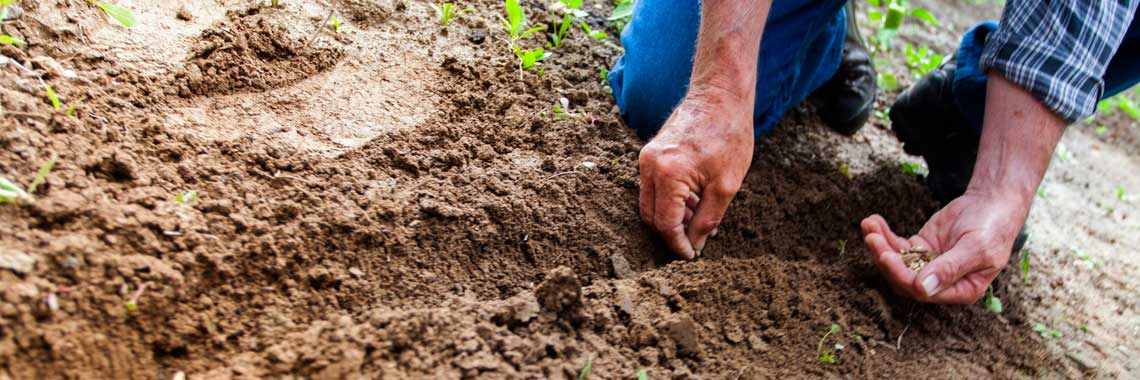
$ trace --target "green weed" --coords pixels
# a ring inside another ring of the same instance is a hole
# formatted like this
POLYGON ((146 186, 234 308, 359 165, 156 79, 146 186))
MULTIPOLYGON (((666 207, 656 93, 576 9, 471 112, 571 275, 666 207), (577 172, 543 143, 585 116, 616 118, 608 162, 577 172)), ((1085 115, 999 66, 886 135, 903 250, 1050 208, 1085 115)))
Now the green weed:
POLYGON ((133 14, 129 9, 113 4, 98 2, 91 0, 86 0, 90 3, 101 9, 102 11, 125 27, 132 28, 137 22, 133 14))
POLYGON ((429 3, 436 13, 439 24, 446 26, 463 14, 468 13, 475 12, 475 8, 469 7, 460 10, 454 3, 447 2, 437 5, 433 3, 429 3))
POLYGON ((879 88, 885 91, 893 91, 899 88, 899 85, 896 77, 892 74, 888 72, 880 72, 877 76, 877 84, 879 88))
POLYGON ((637 380, 648 380, 648 375, 647 370, 643 369, 640 369, 636 374, 636 376, 637 380))
POLYGON ((1107 127, 1104 125, 1099 125, 1099 126, 1095 128, 1095 133, 1098 135, 1104 135, 1107 131, 1107 127))
POLYGON ((867 0, 873 7, 867 10, 867 18, 874 23, 878 23, 876 35, 872 36, 872 40, 878 44, 880 48, 889 49, 898 35, 899 31, 906 17, 909 16, 920 19, 933 26, 938 26, 939 22, 930 12, 922 8, 913 8, 908 11, 908 7, 903 0, 867 0))
POLYGON ((22 45, 26 45, 26 41, 22 40, 22 39, 5 34, 1 34, 0 37, 0 44, 14 45, 18 46, 22 45))
POLYGON ((1051 328, 1041 323, 1035 323, 1032 328, 1033 331, 1037 333, 1043 338, 1059 338, 1063 336, 1063 334, 1059 330, 1051 328))
POLYGON ((631 21, 635 0, 615 0, 615 6, 607 20, 612 21, 616 30, 620 33, 624 28, 631 21))
POLYGON ((579 373, 578 379, 583 380, 587 379, 592 368, 592 357, 588 357, 586 363, 579 373))
POLYGON ((331 15, 331 22, 330 29, 335 33, 340 33, 341 29, 342 29, 342 25, 337 16, 333 15, 332 17, 331 15))
POLYGON ((552 112, 557 120, 562 120, 572 118, 578 116, 570 111, 569 102, 568 98, 562 97, 557 103, 552 106, 552 112))
POLYGON ((571 17, 569 13, 563 15, 562 23, 558 24, 554 33, 550 35, 550 40, 545 44, 549 47, 556 48, 560 48, 564 43, 569 31, 569 27, 571 24, 571 17))
POLYGON ((579 21, 580 26, 586 34, 588 36, 594 39, 602 39, 607 38, 608 34, 602 31, 596 31, 591 29, 588 24, 584 21, 579 21))
POLYGON ((983 299, 983 304, 986 310, 992 313, 996 314, 1000 314, 1003 310, 1003 306, 1001 300, 993 294, 993 287, 989 287, 985 296, 983 299))
POLYGON ((175 197, 176 203, 191 203, 196 201, 199 199, 198 192, 194 190, 191 190, 186 192, 177 194, 175 197))
POLYGON ((517 0, 505 0, 505 9, 507 14, 507 18, 499 17, 502 24, 507 31, 509 38, 508 42, 509 46, 516 56, 519 62, 520 70, 532 68, 540 61, 550 55, 541 48, 525 50, 518 46, 518 42, 522 39, 535 33, 546 30, 546 26, 540 26, 531 28, 527 28, 527 21, 522 9, 519 5, 517 0))
POLYGON ((61 109, 62 104, 57 94, 51 86, 45 83, 44 84, 45 89, 48 98, 52 104, 54 109, 58 110, 61 109))
POLYGON ((826 351, 822 349, 824 343, 830 335, 838 333, 840 329, 839 325, 835 324, 831 324, 830 328, 822 337, 817 346, 817 356, 820 363, 829 364, 835 364, 837 359, 831 351, 826 351))
POLYGON ((42 185, 54 167, 58 160, 58 156, 54 153, 50 159, 39 168, 36 175, 26 190, 20 186, 3 177, 0 177, 0 204, 6 203, 25 202, 29 202, 34 201, 33 193, 42 185))
POLYGON ((922 163, 918 162, 903 162, 902 165, 902 169, 905 174, 913 176, 926 176, 927 172, 922 163))
POLYGON ((919 78, 923 75, 937 68, 942 62, 944 58, 942 55, 935 53, 927 47, 922 47, 917 49, 913 48, 910 43, 905 44, 904 53, 906 57, 906 62, 912 73, 915 78, 919 78))
POLYGON ((847 241, 843 239, 841 239, 837 241, 838 253, 839 251, 838 255, 841 257, 845 254, 847 241))

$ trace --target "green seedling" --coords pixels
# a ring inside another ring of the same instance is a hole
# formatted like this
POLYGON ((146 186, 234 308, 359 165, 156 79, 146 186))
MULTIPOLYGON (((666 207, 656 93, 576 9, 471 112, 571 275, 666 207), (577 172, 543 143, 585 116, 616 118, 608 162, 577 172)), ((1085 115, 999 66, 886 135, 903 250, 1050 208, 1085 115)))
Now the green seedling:
POLYGON ((539 48, 527 50, 523 50, 515 45, 515 53, 519 60, 520 69, 529 69, 535 67, 537 63, 548 57, 552 53, 545 52, 543 48, 539 48))
POLYGON ((826 364, 832 364, 836 363, 836 356, 830 351, 822 350, 823 344, 830 335, 838 333, 840 329, 839 325, 835 324, 831 324, 830 328, 822 337, 817 346, 817 357, 820 362, 826 364))
POLYGON ((588 24, 584 21, 580 21, 579 24, 580 26, 586 34, 588 36, 595 39, 602 39, 607 38, 608 34, 602 31, 595 31, 590 28, 588 24))
POLYGON ((581 10, 583 4, 582 0, 559 0, 552 9, 556 11, 561 10, 564 14, 569 14, 576 18, 583 18, 589 16, 585 11, 581 10))
POLYGON ((896 91, 899 87, 898 81, 894 75, 888 72, 880 72, 877 76, 877 86, 885 91, 896 91))
POLYGON ((1003 306, 1001 300, 993 294, 993 290, 992 286, 988 288, 987 293, 983 300, 984 307, 988 311, 995 314, 1000 314, 1003 310, 1003 306))
POLYGON ((1043 324, 1039 323, 1035 323, 1032 328, 1034 332, 1038 333, 1042 338, 1060 338, 1063 334, 1058 330, 1050 328, 1043 324))
POLYGON ((50 159, 40 167, 36 175, 26 190, 20 186, 0 176, 0 204, 6 203, 25 202, 35 201, 32 195, 39 186, 43 184, 58 160, 58 155, 53 153, 50 159))
POLYGON ((76 111, 76 107, 75 106, 71 106, 69 107, 68 107, 65 113, 67 117, 72 117, 74 116, 76 111))
POLYGON ((895 40, 904 21, 908 16, 920 19, 933 26, 938 26, 939 22, 929 11, 922 8, 915 8, 908 10, 907 5, 901 0, 891 1, 867 0, 873 7, 867 10, 867 19, 877 24, 877 34, 871 39, 878 44, 881 49, 889 49, 895 40), (886 7, 885 13, 883 7, 886 7))
POLYGON ((569 31, 569 27, 571 24, 571 17, 569 13, 563 15, 562 24, 558 24, 554 33, 550 35, 550 40, 545 44, 549 47, 556 48, 560 48, 564 43, 569 31))
POLYGON ((475 8, 469 7, 460 10, 454 3, 447 2, 437 5, 433 3, 429 3, 436 13, 439 24, 446 26, 463 14, 475 12, 475 8))
POLYGON ((1048 199, 1048 194, 1046 190, 1044 185, 1041 186, 1040 185, 1036 192, 1037 197, 1044 199, 1048 199))
POLYGON ((271 0, 271 6, 274 7, 279 7, 279 0, 271 0))
POLYGON ((578 379, 583 380, 587 379, 592 368, 592 358, 588 357, 586 363, 579 373, 578 379))
POLYGON ((34 194, 39 186, 43 184, 53 168, 58 161, 58 154, 53 153, 49 160, 42 165, 41 166, 33 180, 28 186, 27 193, 34 194))
POLYGON ((1027 249, 1023 249, 1020 261, 1019 267, 1023 277, 1023 283, 1027 285, 1030 283, 1029 277, 1030 265, 1030 251, 1027 249))
POLYGON ((129 297, 125 304, 127 311, 131 314, 135 313, 138 309, 138 301, 147 288, 149 283, 145 283, 140 286, 138 290, 129 297))
POLYGON ((186 192, 177 194, 175 198, 177 203, 191 203, 196 201, 199 199, 198 192, 194 190, 191 190, 186 192))
POLYGON ((845 163, 844 163, 839 166, 839 170, 843 175, 849 179, 852 179, 853 177, 851 173, 849 165, 845 163))
POLYGON ((608 74, 608 70, 604 66, 599 68, 599 82, 602 86, 605 93, 610 94, 613 92, 612 88, 609 84, 607 78, 608 74))
POLYGON ((907 65, 911 70, 914 77, 918 78, 936 68, 941 64, 944 58, 942 55, 933 52, 927 47, 922 47, 918 49, 913 48, 911 44, 907 43, 904 49, 907 65))
POLYGON ((905 174, 913 176, 923 176, 927 174, 925 169, 921 163, 917 162, 904 162, 902 165, 902 169, 905 174))
POLYGON ((26 41, 22 40, 22 39, 5 34, 1 34, 0 37, 0 44, 13 45, 18 46, 22 45, 26 45, 26 41))
POLYGON ((62 104, 57 94, 51 86, 45 83, 44 85, 48 98, 52 104, 54 109, 58 110, 61 109, 62 104))
POLYGON ((1097 135, 1104 135, 1107 131, 1107 127, 1104 125, 1098 125, 1100 126, 1096 127, 1095 132, 1097 135))
POLYGON ((612 22, 616 30, 620 33, 624 28, 631 21, 635 0, 615 0, 615 6, 607 20, 612 22))
POLYGON ((838 253, 839 251, 838 255, 841 257, 845 254, 847 241, 843 239, 841 239, 837 241, 838 253))
POLYGON ((564 120, 577 116, 570 111, 569 102, 568 98, 562 97, 556 104, 552 106, 552 112, 557 120, 564 120))
POLYGON ((647 370, 643 369, 640 369, 636 374, 636 376, 637 380, 648 380, 648 375, 647 370))
POLYGON ((505 8, 508 16, 505 20, 501 15, 499 18, 503 26, 507 29, 511 42, 513 43, 534 33, 546 30, 546 26, 540 26, 526 29, 527 21, 525 15, 517 0, 505 0, 505 8))
POLYGON ((1115 193, 1116 197, 1121 201, 1125 202, 1126 203, 1131 203, 1131 197, 1126 194, 1125 189, 1122 185, 1118 185, 1116 188, 1115 193))
POLYGON ((340 33, 342 28, 342 25, 337 16, 333 15, 332 17, 331 15, 331 23, 329 26, 330 30, 331 30, 335 33, 340 33))
POLYGON ((93 4, 122 25, 128 28, 132 28, 137 22, 133 14, 129 9, 113 4, 98 2, 92 0, 88 0, 88 3, 93 4))

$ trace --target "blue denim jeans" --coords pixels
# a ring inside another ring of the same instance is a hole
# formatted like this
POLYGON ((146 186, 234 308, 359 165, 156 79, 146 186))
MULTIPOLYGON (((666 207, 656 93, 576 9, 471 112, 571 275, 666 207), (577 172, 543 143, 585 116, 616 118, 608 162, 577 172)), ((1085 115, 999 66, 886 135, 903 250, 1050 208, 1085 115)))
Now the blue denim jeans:
MULTIPOLYGON (((700 0, 640 0, 635 7, 633 18, 620 36, 626 53, 619 59, 607 78, 624 119, 643 138, 647 139, 656 133, 687 92, 700 20, 700 0)), ((769 131, 789 108, 801 102, 833 76, 840 62, 846 29, 846 17, 841 0, 783 0, 772 5, 760 48, 754 114, 754 132, 759 136, 769 131)), ((957 53, 958 65, 953 89, 956 103, 973 129, 980 134, 985 101, 986 77, 978 65, 986 36, 997 28, 997 23, 987 20, 965 34, 957 53)), ((1127 32, 1120 48, 1111 61, 1104 76, 1105 88, 1102 98, 1114 95, 1140 82, 1140 22, 1134 21, 1127 32)))
MULTIPOLYGON (((626 122, 644 139, 654 135, 686 94, 692 67, 700 19, 700 0, 639 0, 635 6, 632 19, 623 32, 621 38, 625 52, 608 76, 617 103, 626 122)), ((846 29, 846 18, 843 10, 844 0, 783 0, 774 2, 770 10, 760 49, 754 113, 754 129, 757 136, 769 131, 788 109, 800 102, 830 79, 839 67, 846 29)))

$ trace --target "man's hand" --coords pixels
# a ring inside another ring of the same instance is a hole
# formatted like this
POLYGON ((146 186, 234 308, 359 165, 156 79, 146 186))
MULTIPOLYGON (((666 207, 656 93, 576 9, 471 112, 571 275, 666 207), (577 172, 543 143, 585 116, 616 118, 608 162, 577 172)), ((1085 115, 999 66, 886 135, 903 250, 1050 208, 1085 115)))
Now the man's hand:
POLYGON ((1007 263, 1013 243, 1028 210, 1028 204, 1021 199, 1007 199, 996 195, 967 193, 951 202, 931 218, 918 234, 906 239, 897 236, 880 215, 873 215, 863 220, 861 224, 870 253, 870 259, 885 276, 896 293, 921 301, 939 303, 972 303, 982 297, 991 282, 1007 263), (922 248, 941 254, 916 273, 905 265, 900 253, 913 248, 922 248))
POLYGON ((644 146, 639 157, 641 218, 661 234, 672 250, 687 259, 695 258, 703 248, 707 238, 720 222, 730 202, 740 186, 750 164, 754 145, 753 119, 758 58, 761 38, 772 0, 746 0, 742 1, 707 1, 701 3, 701 21, 688 93, 663 126, 657 136, 644 146))
POLYGON ((754 147, 754 138, 752 128, 752 103, 744 103, 731 97, 722 100, 702 96, 686 98, 666 122, 658 136, 642 148, 639 158, 640 182, 640 213, 643 220, 659 232, 672 250, 687 260, 698 256, 709 235, 719 224, 731 200, 738 190, 749 167, 754 147))
POLYGON ((873 215, 863 220, 862 227, 872 260, 898 294, 921 301, 940 303, 972 303, 981 298, 990 283, 1007 263, 1016 235, 1026 219, 1032 200, 1048 166, 1053 151, 1064 129, 1065 122, 1042 105, 1029 93, 996 74, 989 74, 984 125, 974 171, 965 194, 952 201, 930 219, 917 235, 906 240, 896 235, 881 216, 873 215), (916 273, 903 264, 900 252, 919 247, 941 254, 916 273))

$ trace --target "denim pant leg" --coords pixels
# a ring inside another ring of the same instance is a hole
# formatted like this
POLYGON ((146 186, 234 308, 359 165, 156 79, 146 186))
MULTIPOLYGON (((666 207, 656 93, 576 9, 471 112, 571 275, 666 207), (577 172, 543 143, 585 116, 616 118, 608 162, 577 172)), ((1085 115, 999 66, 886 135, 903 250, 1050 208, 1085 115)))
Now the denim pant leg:
MULTIPOLYGON (((998 22, 986 21, 969 30, 963 37, 957 55, 957 69, 953 85, 953 90, 955 101, 973 130, 980 135, 983 123, 987 77, 980 67, 980 60, 987 36, 998 29, 998 22)), ((1102 78, 1104 82, 1104 92, 1099 96, 1102 100, 1121 92, 1140 82, 1140 18, 1136 18, 1129 26, 1116 53, 1110 61, 1102 78)))
MULTIPOLYGON (((608 76, 617 103, 626 122, 643 138, 649 138, 656 133, 687 92, 700 22, 700 0, 639 0, 635 6, 632 20, 622 33, 622 43, 625 51, 608 76)), ((802 101, 834 75, 841 59, 847 20, 843 11, 844 0, 794 1, 776 1, 770 11, 759 52, 757 92, 754 114, 754 130, 757 136, 767 132, 780 118, 787 109, 802 101)))

